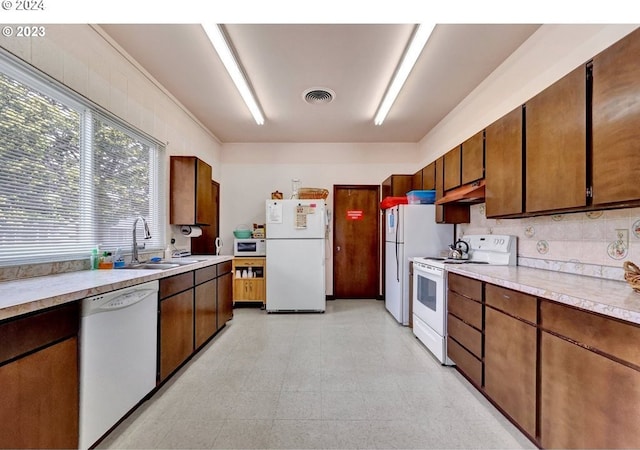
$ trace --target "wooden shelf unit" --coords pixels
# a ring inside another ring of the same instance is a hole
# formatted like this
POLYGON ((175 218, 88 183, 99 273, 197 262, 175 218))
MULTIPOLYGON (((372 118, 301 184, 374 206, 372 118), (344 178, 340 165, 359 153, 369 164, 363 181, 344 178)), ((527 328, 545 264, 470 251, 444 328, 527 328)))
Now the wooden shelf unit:
POLYGON ((233 299, 234 305, 238 302, 262 302, 263 308, 266 304, 266 257, 236 257, 233 261, 233 299), (253 277, 243 277, 242 274, 251 272, 253 277), (237 277, 238 273, 240 273, 241 277, 237 277))

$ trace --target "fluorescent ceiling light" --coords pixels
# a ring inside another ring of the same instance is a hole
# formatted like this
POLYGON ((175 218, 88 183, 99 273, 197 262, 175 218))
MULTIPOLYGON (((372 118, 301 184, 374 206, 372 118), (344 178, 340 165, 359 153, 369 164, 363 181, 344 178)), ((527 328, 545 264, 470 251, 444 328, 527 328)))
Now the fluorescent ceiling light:
POLYGON ((255 120, 258 125, 264 125, 264 117, 249 85, 240 67, 221 30, 220 25, 214 24, 203 24, 202 26, 205 32, 221 59, 244 101, 255 120))
POLYGON ((416 62, 436 24, 418 24, 411 41, 396 72, 392 81, 388 88, 375 116, 374 121, 375 125, 381 125, 385 119, 391 107, 395 101, 408 76, 416 62))

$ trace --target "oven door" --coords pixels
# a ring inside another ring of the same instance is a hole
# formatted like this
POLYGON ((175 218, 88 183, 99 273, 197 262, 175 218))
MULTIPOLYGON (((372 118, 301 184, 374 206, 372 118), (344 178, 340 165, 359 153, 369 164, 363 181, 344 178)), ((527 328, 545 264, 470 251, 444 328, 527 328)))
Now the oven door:
POLYGON ((445 336, 445 331, 446 310, 445 299, 445 270, 433 267, 425 267, 414 264, 414 273, 413 310, 414 314, 440 336, 445 336))

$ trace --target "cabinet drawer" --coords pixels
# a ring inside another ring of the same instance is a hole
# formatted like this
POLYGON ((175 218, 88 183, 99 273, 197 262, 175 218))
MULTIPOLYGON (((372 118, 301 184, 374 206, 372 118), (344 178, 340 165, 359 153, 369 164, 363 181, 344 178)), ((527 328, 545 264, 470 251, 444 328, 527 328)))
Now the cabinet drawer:
POLYGON ((235 258, 234 263, 235 267, 247 267, 252 266, 250 267, 259 266, 264 266, 265 264, 265 258, 252 258, 243 257, 239 258, 235 258))
POLYGON ((456 316, 465 322, 480 330, 482 329, 482 307, 481 303, 476 302, 449 290, 447 298, 448 312, 456 316))
POLYGON ((447 334, 463 346, 478 358, 482 358, 482 336, 481 332, 466 324, 454 316, 450 314, 447 317, 447 334))
POLYGON ((218 277, 232 271, 232 261, 227 261, 220 263, 215 266, 217 269, 217 275, 218 277))
POLYGON ((160 299, 163 299, 177 293, 193 287, 194 282, 194 278, 193 271, 161 279, 159 285, 160 299))
POLYGON ((216 265, 206 267, 202 268, 195 271, 195 284, 197 285, 210 280, 216 278, 217 274, 217 269, 216 265))
POLYGON ((24 317, 10 320, 0 323, 0 363, 37 349, 59 340, 78 335, 80 302, 74 302, 56 308, 24 317))
POLYGON ((482 283, 481 281, 469 278, 452 273, 448 273, 448 288, 464 296, 478 301, 482 301, 482 283))
POLYGON ((515 291, 486 283, 485 290, 485 303, 497 309, 521 319, 528 321, 534 324, 537 323, 537 301, 536 297, 520 292, 515 291))
POLYGON ((637 344, 640 340, 640 327, 630 323, 624 322, 568 307, 550 301, 541 301, 541 327, 547 330, 569 338, 575 341, 640 367, 640 348, 637 344))
POLYGON ((461 372, 462 372, 479 388, 482 384, 482 362, 475 357, 463 347, 449 337, 447 337, 447 348, 449 358, 453 361, 461 372))

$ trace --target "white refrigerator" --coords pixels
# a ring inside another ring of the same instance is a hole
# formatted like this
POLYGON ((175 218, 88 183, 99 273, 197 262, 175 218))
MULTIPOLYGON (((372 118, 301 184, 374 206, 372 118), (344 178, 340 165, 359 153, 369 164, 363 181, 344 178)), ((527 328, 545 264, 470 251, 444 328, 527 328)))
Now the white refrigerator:
POLYGON ((325 204, 323 200, 311 200, 294 199, 290 200, 266 200, 266 312, 324 312, 326 308, 325 273, 325 256, 327 221, 325 204))
POLYGON ((409 305, 412 300, 409 296, 409 259, 418 256, 436 256, 454 242, 454 229, 452 224, 436 224, 435 219, 435 205, 424 205, 402 204, 385 210, 385 304, 386 308, 398 322, 405 326, 409 324, 409 305))

